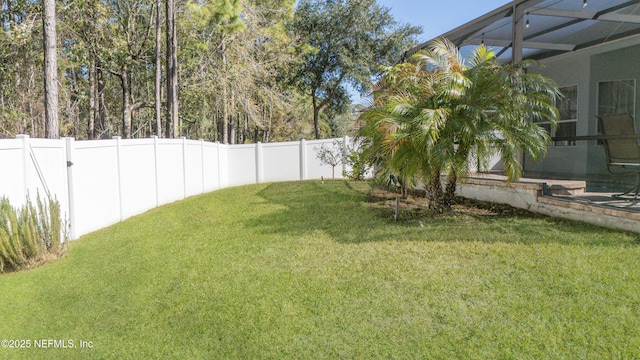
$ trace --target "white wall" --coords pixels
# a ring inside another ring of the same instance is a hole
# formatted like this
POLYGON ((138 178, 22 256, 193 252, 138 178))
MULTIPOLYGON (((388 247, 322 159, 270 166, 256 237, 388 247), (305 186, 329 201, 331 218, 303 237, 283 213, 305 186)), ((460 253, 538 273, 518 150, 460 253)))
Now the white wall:
MULTIPOLYGON (((38 192, 43 199, 48 191, 60 202, 63 215, 69 222, 71 240, 161 205, 225 187, 266 182, 301 180, 331 177, 331 166, 322 166, 316 157, 315 147, 332 145, 335 139, 266 144, 228 145, 183 139, 122 139, 79 141, 69 138, 56 140, 48 139, 33 139, 22 135, 14 139, 0 140, 0 195, 8 198, 15 207, 23 206, 28 193, 33 200, 38 192)), ((336 178, 342 177, 343 166, 337 166, 336 178)), ((337 140, 350 142, 348 138, 337 140)))

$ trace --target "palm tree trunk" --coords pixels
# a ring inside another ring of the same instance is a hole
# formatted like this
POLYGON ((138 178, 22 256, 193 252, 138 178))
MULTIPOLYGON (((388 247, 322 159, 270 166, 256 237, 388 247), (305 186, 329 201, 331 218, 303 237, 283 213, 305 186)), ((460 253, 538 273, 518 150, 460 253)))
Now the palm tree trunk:
POLYGON ((427 198, 429 202, 429 207, 439 212, 443 211, 445 207, 444 204, 444 195, 441 182, 440 175, 440 171, 436 171, 431 177, 427 186, 427 198))
POLYGON ((454 202, 455 193, 457 184, 457 175, 455 171, 456 170, 452 170, 448 177, 447 183, 444 194, 444 199, 443 203, 446 208, 451 208, 454 202))

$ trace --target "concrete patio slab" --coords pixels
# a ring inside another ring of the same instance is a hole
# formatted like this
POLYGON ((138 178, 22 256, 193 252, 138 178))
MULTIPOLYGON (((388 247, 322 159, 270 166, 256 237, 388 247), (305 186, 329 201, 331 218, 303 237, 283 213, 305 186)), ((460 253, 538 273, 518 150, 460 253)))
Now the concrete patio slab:
POLYGON ((547 215, 585 222, 605 227, 636 232, 640 233, 640 201, 633 201, 611 198, 616 193, 601 193, 585 192, 586 185, 584 181, 538 179, 524 178, 517 182, 508 182, 505 176, 494 174, 479 174, 460 180, 457 190, 457 195, 477 200, 507 204, 512 206, 547 215))

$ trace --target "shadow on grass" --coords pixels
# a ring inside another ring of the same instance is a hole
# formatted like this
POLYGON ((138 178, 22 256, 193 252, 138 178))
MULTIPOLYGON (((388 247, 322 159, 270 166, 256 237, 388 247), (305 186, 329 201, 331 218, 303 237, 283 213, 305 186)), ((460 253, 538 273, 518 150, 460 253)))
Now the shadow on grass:
POLYGON ((348 244, 394 240, 399 241, 432 241, 437 242, 476 241, 491 243, 499 242, 521 244, 555 243, 569 245, 616 246, 631 246, 640 244, 640 235, 607 229, 583 223, 554 218, 525 212, 489 214, 422 216, 406 216, 398 221, 393 221, 393 212, 382 209, 374 209, 366 205, 368 187, 367 183, 355 183, 344 181, 328 181, 323 184, 319 182, 277 183, 268 185, 257 194, 269 203, 278 205, 283 209, 248 220, 245 225, 261 233, 294 236, 305 236, 318 232, 326 234, 339 243, 348 244))

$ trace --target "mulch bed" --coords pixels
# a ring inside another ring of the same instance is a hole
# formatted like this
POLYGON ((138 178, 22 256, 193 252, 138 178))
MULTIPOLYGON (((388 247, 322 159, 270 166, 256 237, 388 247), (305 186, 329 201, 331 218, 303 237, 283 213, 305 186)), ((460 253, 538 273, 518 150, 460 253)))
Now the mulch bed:
POLYGON ((483 216, 491 217, 498 216, 506 217, 517 216, 524 216, 528 217, 537 216, 534 213, 507 205, 478 201, 460 197, 455 197, 455 202, 450 211, 446 211, 441 213, 429 208, 429 204, 424 191, 412 191, 406 199, 403 199, 400 194, 376 188, 372 188, 366 199, 367 206, 377 211, 385 218, 391 217, 392 219, 395 212, 396 198, 399 198, 400 219, 409 220, 415 220, 421 218, 430 218, 446 216, 475 216, 473 217, 483 216))

